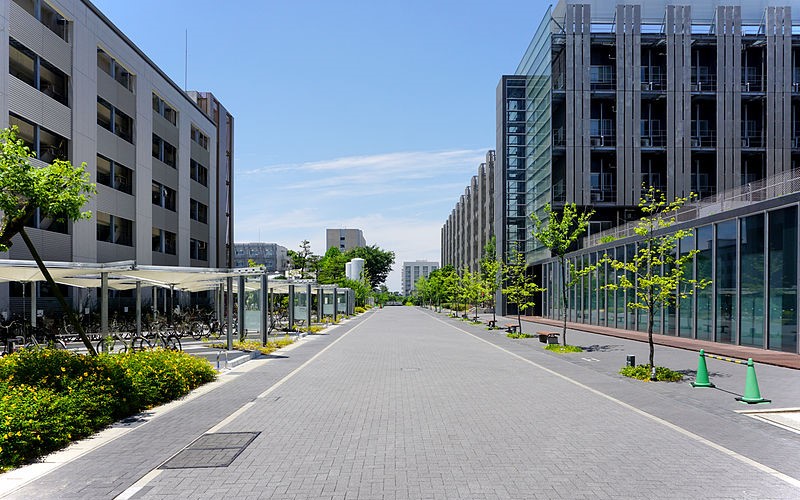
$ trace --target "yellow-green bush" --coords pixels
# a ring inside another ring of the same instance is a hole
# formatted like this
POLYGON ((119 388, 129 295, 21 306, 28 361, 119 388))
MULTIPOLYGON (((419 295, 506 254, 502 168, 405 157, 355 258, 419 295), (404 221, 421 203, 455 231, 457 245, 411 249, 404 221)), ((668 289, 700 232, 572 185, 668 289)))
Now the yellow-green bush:
POLYGON ((24 349, 14 354, 0 359, 0 471, 11 469, 65 446, 71 441, 85 437, 119 419, 186 394, 194 388, 215 378, 215 372, 207 361, 179 352, 157 350, 121 355, 103 355, 92 357, 61 350, 39 349, 32 350, 24 349))

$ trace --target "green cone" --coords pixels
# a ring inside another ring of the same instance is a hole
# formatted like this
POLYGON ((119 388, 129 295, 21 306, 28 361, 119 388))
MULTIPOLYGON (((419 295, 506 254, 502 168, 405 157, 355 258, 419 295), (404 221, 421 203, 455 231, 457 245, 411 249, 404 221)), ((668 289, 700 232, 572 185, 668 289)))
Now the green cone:
POLYGON ((699 359, 697 372, 696 379, 692 384, 693 387, 707 387, 712 388, 716 386, 709 381, 708 371, 707 369, 704 350, 702 348, 699 353, 699 359))
POLYGON ((767 403, 772 401, 761 397, 754 366, 752 358, 749 358, 747 364, 746 384, 745 385, 744 396, 735 398, 739 401, 750 404, 767 403))

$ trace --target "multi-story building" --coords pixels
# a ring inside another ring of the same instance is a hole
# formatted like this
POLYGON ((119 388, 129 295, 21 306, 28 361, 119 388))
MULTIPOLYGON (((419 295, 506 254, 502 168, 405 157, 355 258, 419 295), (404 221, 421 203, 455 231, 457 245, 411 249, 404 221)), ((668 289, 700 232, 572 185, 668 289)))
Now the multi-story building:
POLYGON ((428 277, 431 272, 439 268, 439 263, 430 261, 420 260, 422 261, 417 261, 403 262, 402 283, 402 292, 404 296, 410 296, 416 288, 417 280, 422 277, 428 277))
POLYGON ((288 261, 287 248, 275 243, 251 242, 234 244, 234 267, 239 268, 248 267, 251 260, 257 264, 264 266, 267 271, 281 273, 285 272, 288 267, 288 261))
POLYGON ((483 257, 484 249, 494 235, 495 225, 494 221, 495 215, 495 150, 489 150, 486 155, 486 161, 480 165, 476 175, 472 177, 469 185, 459 200, 441 231, 441 265, 451 265, 460 270, 466 268, 473 272, 480 269, 480 261, 483 257))
MULTIPOLYGON (((596 211, 589 233, 595 234, 639 217, 637 206, 644 185, 660 188, 670 200, 696 193, 706 200, 715 195, 735 202, 704 206, 703 216, 681 224, 695 236, 680 247, 700 251, 691 273, 712 279, 712 285, 675 309, 659 313, 657 330, 666 334, 797 352, 797 269, 797 242, 787 235, 797 235, 797 194, 782 188, 779 196, 767 187, 773 183, 785 186, 800 162, 800 34, 800 11, 779 2, 685 2, 632 0, 628 2, 560 0, 544 17, 514 75, 502 76, 497 92, 498 125, 495 218, 499 256, 523 248, 532 273, 542 278, 549 291, 542 296, 537 314, 557 315, 557 266, 531 236, 530 213, 542 214, 543 205, 573 203, 596 211), (761 201, 746 193, 757 190, 772 199, 761 201)), ((604 269, 595 276, 587 276, 569 299, 572 320, 631 329, 642 329, 643 320, 626 308, 626 300, 600 287, 609 277, 604 269)), ((591 235, 570 258, 579 265, 595 262, 606 248, 619 257, 635 250, 636 238, 592 248, 599 239, 591 235)))
POLYGON ((366 247, 366 242, 361 229, 326 229, 326 249, 337 248, 343 252, 359 247, 366 247))
MULTIPOLYGON (((134 259, 140 264, 211 267, 230 267, 233 253, 226 248, 232 236, 232 178, 233 118, 209 93, 185 93, 88 0, 5 0, 0 3, 1 42, 0 64, 9 71, 0 73, 0 126, 17 125, 21 139, 36 153, 35 166, 61 157, 75 164, 85 163, 98 192, 86 208, 93 213, 92 219, 61 225, 35 216, 30 222, 29 233, 44 260, 102 262, 134 259)), ((15 240, 7 258, 31 259, 25 245, 15 240)))

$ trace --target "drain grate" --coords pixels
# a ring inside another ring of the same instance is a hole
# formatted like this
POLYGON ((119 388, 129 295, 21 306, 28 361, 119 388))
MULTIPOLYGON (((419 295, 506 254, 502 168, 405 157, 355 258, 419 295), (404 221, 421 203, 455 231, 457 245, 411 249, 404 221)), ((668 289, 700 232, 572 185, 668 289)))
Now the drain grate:
POLYGON ((161 469, 203 468, 220 467, 228 467, 242 451, 258 436, 261 432, 231 432, 229 433, 218 433, 206 434, 202 436, 159 467, 161 469))

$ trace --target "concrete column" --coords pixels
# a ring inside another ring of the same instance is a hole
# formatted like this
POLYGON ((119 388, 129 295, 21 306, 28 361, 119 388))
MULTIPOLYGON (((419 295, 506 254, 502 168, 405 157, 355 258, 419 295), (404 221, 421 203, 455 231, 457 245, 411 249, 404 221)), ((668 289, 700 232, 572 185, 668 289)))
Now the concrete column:
POLYGON ((108 334, 108 274, 104 272, 101 275, 101 336, 106 337, 108 334))
POLYGON ((266 345, 268 338, 269 312, 268 299, 269 292, 268 287, 268 278, 265 271, 260 277, 260 292, 259 296, 260 302, 260 326, 262 345, 266 345))
POLYGON ((142 313, 141 306, 141 281, 136 281, 135 297, 136 331, 136 335, 141 335, 142 326, 141 317, 142 313))
POLYGON ((246 292, 245 287, 246 277, 242 275, 238 277, 238 327, 237 332, 239 340, 245 338, 245 304, 246 292))
POLYGON ((324 314, 323 308, 324 298, 324 289, 321 287, 317 287, 317 314, 318 322, 322 322, 324 314))
POLYGON ((332 296, 333 304, 333 319, 334 323, 337 321, 338 317, 338 313, 337 294, 338 290, 335 286, 332 291, 333 297, 332 296))
POLYGON ((33 327, 37 327, 37 282, 33 281, 30 284, 30 325, 33 327))
POLYGON ((295 285, 288 285, 288 330, 291 331, 293 330, 295 321, 295 285))
POLYGON ((307 310, 306 319, 306 327, 309 328, 310 333, 310 328, 312 321, 312 286, 310 283, 306 285, 307 305, 306 312, 307 310))
POLYGON ((234 313, 233 302, 233 277, 226 277, 227 316, 226 321, 226 332, 227 350, 233 350, 233 332, 232 325, 234 313))

